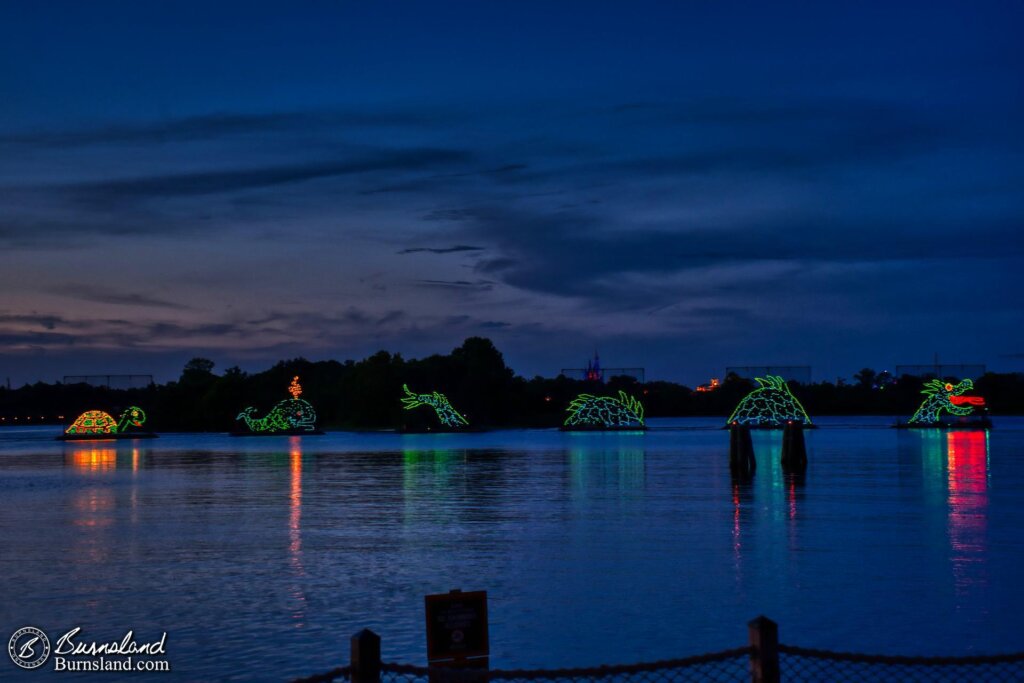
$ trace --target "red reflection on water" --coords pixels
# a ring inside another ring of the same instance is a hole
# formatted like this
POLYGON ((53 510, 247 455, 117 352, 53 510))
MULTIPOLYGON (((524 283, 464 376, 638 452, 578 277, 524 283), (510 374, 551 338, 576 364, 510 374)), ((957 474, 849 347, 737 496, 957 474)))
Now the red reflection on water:
POLYGON ((738 483, 733 483, 732 488, 732 500, 734 508, 733 525, 733 540, 734 550, 738 558, 741 548, 741 539, 740 535, 741 529, 740 521, 741 509, 740 492, 738 483))
POLYGON ((949 526, 950 543, 953 552, 951 557, 956 588, 959 593, 973 585, 986 583, 982 571, 985 561, 988 498, 987 494, 988 438, 986 431, 951 431, 947 437, 947 449, 949 526))

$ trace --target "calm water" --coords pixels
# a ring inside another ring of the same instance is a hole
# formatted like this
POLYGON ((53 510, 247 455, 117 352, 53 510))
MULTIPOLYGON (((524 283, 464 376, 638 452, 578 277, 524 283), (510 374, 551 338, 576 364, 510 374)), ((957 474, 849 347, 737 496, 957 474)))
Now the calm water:
MULTIPOLYGON (((424 662, 423 595, 455 588, 489 590, 493 667, 566 666, 674 657, 742 645, 746 621, 761 612, 779 621, 782 640, 807 646, 901 654, 965 654, 1024 650, 1019 624, 1024 597, 1024 420, 1003 418, 992 432, 905 432, 882 428, 885 418, 822 420, 823 429, 808 433, 811 466, 803 481, 788 480, 778 468, 779 434, 755 434, 759 468, 752 486, 733 486, 727 466, 728 435, 702 420, 650 421, 659 430, 641 434, 565 434, 555 431, 516 431, 460 435, 331 434, 325 437, 240 439, 211 435, 169 435, 146 443, 60 444, 49 430, 0 430, 0 637, 30 623, 56 636, 77 625, 94 640, 118 638, 130 627, 142 638, 168 632, 169 660, 178 679, 279 679, 326 670, 347 660, 349 634, 368 626, 382 635, 386 659, 424 662)), ((0 679, 19 675, 6 657, 0 665, 0 679)), ((103 680, 103 674, 79 674, 81 680, 103 680)))

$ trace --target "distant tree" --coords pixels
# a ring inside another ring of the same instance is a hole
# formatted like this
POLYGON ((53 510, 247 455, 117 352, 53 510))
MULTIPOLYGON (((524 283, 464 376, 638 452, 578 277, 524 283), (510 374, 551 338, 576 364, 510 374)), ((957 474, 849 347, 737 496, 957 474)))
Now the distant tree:
POLYGON ((864 368, 854 375, 854 379, 858 382, 859 386, 866 388, 873 388, 877 375, 876 371, 870 368, 864 368))
POLYGON ((246 373, 237 366, 232 366, 225 371, 224 376, 227 379, 245 378, 246 373))
POLYGON ((193 378, 204 378, 212 375, 215 363, 208 359, 196 357, 186 363, 183 369, 182 377, 182 381, 193 378))

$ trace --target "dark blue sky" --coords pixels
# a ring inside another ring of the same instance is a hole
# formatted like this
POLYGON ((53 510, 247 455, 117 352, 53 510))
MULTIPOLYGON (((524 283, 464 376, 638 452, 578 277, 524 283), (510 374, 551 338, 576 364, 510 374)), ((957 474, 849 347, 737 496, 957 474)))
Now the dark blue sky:
POLYGON ((727 365, 810 364, 818 380, 901 363, 982 362, 997 370, 1024 370, 1024 47, 1021 3, 444 2, 6 3, 0 6, 0 265, 0 373, 16 383, 76 373, 150 372, 167 379, 195 354, 254 370, 283 357, 349 358, 384 348, 412 356, 448 351, 468 335, 490 335, 520 373, 552 375, 599 349, 606 365, 647 366, 649 376, 698 383, 727 365))

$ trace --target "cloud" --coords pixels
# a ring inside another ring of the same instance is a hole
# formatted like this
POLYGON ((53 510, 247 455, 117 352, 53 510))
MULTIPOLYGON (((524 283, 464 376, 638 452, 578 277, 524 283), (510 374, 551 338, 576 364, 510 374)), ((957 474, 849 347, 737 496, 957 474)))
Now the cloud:
POLYGON ((42 315, 34 313, 27 314, 10 314, 0 313, 0 325, 20 325, 39 326, 49 330, 54 330, 57 326, 66 322, 66 319, 61 316, 55 315, 42 315))
MULTIPOLYGON (((821 298, 829 291, 828 276, 816 284, 810 275, 843 270, 853 273, 833 296, 850 299, 879 287, 895 292, 915 286, 913 282, 898 287, 901 269, 940 289, 950 273, 970 273, 969 262, 998 262, 1024 256, 1024 244, 1017 237, 1017 222, 1009 218, 975 222, 967 235, 956 215, 924 227, 904 226, 888 218, 860 224, 857 217, 815 216, 814 212, 758 216, 745 220, 640 227, 621 224, 615 216, 559 211, 531 211, 490 206, 473 208, 473 218, 463 223, 462 234, 472 241, 490 245, 494 257, 478 261, 475 271, 488 276, 487 287, 497 281, 523 291, 573 300, 584 307, 649 313, 669 306, 674 316, 688 319, 735 318, 747 315, 745 299, 770 297, 781 291, 799 292, 801 286, 813 287, 821 298), (892 265, 872 271, 857 270, 858 264, 892 265)), ((436 286, 467 287, 482 283, 467 280, 436 281, 436 286)))
POLYGON ((190 142, 244 135, 263 135, 276 132, 296 132, 307 133, 311 130, 345 130, 352 127, 417 126, 436 124, 442 117, 438 111, 378 109, 374 111, 308 111, 265 113, 217 113, 153 122, 127 122, 82 129, 22 132, 0 135, 0 145, 60 149, 91 146, 128 144, 139 145, 190 142))
POLYGON ((386 185, 361 191, 361 195, 370 195, 386 193, 409 193, 426 191, 432 188, 443 187, 450 188, 452 182, 461 179, 474 179, 505 176, 512 177, 516 172, 527 169, 527 164, 505 164, 496 168, 452 173, 437 174, 386 185))
POLYGON ((483 251, 484 247, 465 245, 454 245, 449 247, 416 247, 403 249, 397 252, 400 255, 424 252, 436 254, 444 254, 462 252, 468 252, 483 251))
POLYGON ((37 350, 56 347, 61 348, 73 346, 80 340, 79 336, 64 333, 46 332, 10 332, 0 330, 0 344, 10 351, 29 350, 37 350))
POLYGON ((449 289, 462 289, 482 291, 488 291, 492 289, 495 283, 489 280, 479 280, 475 281, 459 280, 435 280, 425 279, 416 281, 419 286, 426 287, 433 287, 449 289))
POLYGON ((157 197, 162 198, 200 196, 264 188, 325 178, 383 171, 402 172, 469 161, 470 153, 454 149, 420 148, 404 150, 382 150, 357 158, 319 162, 308 162, 228 170, 159 175, 134 179, 111 180, 74 184, 64 188, 81 202, 94 207, 115 207, 121 203, 157 197))
POLYGON ((118 305, 181 310, 189 310, 188 306, 168 300, 133 292, 125 292, 106 289, 92 285, 69 285, 50 289, 53 292, 69 298, 99 303, 118 305))

